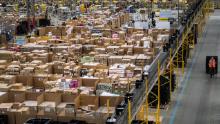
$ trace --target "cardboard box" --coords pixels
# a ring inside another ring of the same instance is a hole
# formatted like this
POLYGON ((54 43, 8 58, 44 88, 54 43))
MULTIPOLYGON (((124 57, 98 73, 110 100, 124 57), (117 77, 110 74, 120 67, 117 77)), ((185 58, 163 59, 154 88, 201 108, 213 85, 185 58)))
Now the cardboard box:
POLYGON ((34 75, 33 78, 33 84, 34 88, 43 88, 44 90, 44 84, 47 80, 48 82, 48 76, 43 74, 36 74, 38 75, 34 75))
POLYGON ((69 115, 75 116, 76 112, 76 108, 75 103, 77 101, 75 101, 78 96, 77 94, 75 94, 65 93, 61 95, 61 102, 57 107, 57 113, 62 116, 71 116, 69 115))
POLYGON ((16 81, 17 83, 21 83, 25 86, 33 86, 33 76, 29 75, 30 76, 22 75, 17 75, 16 77, 16 81))
POLYGON ((3 92, 8 92, 11 87, 10 85, 2 83, 0 83, 0 91, 3 92))
POLYGON ((16 83, 16 76, 12 75, 0 75, 0 81, 9 85, 12 84, 16 83))
POLYGON ((77 117, 86 116, 86 112, 91 111, 95 111, 97 110, 99 105, 99 101, 98 96, 92 96, 84 95, 80 95, 80 96, 76 98, 76 108, 78 109, 76 115, 77 117))
POLYGON ((105 123, 105 122, 107 118, 108 117, 112 115, 115 111, 115 106, 119 105, 124 99, 123 97, 111 96, 100 96, 99 99, 99 106, 100 104, 98 111, 97 109, 97 113, 96 117, 99 124, 105 123), (107 103, 109 100, 109 107, 108 109, 107 104, 107 103), (107 110, 109 109, 109 111, 107 110))
POLYGON ((15 54, 15 52, 10 51, 0 50, 0 60, 7 60, 7 62, 11 62, 12 61, 15 54))
POLYGON ((13 105, 13 103, 1 103, 0 106, 0 112, 2 113, 6 113, 10 111, 13 105))
POLYGON ((47 92, 49 93, 44 93, 43 100, 43 102, 39 104, 38 108, 39 110, 39 112, 38 112, 40 115, 45 114, 52 114, 56 113, 55 114, 57 113, 56 108, 57 105, 60 104, 61 100, 61 94, 57 93, 51 93, 47 92))
POLYGON ((8 102, 14 102, 21 103, 25 101, 25 92, 14 91, 10 91, 8 94, 8 102))
POLYGON ((14 118, 16 123, 12 123, 15 124, 23 124, 28 120, 32 118, 36 118, 38 117, 34 114, 30 113, 29 112, 27 109, 27 108, 23 108, 17 111, 18 112, 13 112, 14 115, 13 120, 14 118), (21 112, 22 111, 24 112, 21 112))
POLYGON ((81 81, 81 86, 86 87, 91 87, 96 88, 97 84, 99 79, 97 78, 88 78, 84 77, 80 79, 81 81))
POLYGON ((23 106, 28 107, 30 112, 30 114, 36 115, 38 111, 37 106, 41 103, 42 103, 44 99, 42 98, 44 98, 42 93, 38 92, 26 92, 25 95, 25 99, 23 103, 23 106))
POLYGON ((122 61, 123 56, 110 56, 108 59, 108 65, 112 65, 117 63, 121 63, 122 61))
POLYGON ((8 101, 8 93, 6 92, 0 92, 0 103, 3 103, 8 101))

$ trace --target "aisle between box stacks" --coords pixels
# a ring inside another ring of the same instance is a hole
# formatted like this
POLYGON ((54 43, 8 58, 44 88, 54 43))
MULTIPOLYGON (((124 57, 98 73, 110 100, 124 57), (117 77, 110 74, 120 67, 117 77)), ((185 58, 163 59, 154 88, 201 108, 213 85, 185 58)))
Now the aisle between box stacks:
POLYGON ((219 107, 220 99, 220 76, 219 74, 213 78, 209 78, 211 77, 205 73, 205 66, 206 56, 211 55, 220 55, 220 29, 219 31, 220 23, 220 10, 216 10, 213 15, 209 18, 205 29, 200 43, 197 45, 195 53, 192 59, 189 63, 186 75, 184 80, 180 87, 180 91, 167 117, 165 124, 206 124, 210 123, 215 124, 220 124, 220 105, 219 107))

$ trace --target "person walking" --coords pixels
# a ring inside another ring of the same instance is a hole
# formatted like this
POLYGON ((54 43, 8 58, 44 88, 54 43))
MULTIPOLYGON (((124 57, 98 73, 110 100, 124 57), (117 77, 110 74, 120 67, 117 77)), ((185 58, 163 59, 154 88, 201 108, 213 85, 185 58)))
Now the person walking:
POLYGON ((210 61, 209 59, 209 67, 210 77, 212 78, 214 76, 216 67, 216 59, 215 61, 214 57, 211 57, 210 61))

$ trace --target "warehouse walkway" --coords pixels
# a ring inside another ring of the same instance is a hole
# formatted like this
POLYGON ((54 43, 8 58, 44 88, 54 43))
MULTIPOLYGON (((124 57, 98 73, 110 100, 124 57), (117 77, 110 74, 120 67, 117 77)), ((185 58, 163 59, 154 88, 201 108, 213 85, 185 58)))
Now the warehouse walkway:
MULTIPOLYGON (((220 10, 216 10, 214 14, 210 17, 207 23, 202 39, 197 46, 193 58, 189 62, 186 75, 185 74, 184 82, 181 84, 179 93, 178 93, 176 101, 174 101, 174 105, 171 106, 171 109, 165 120, 165 124, 220 124, 220 73, 216 77, 211 79, 210 76, 205 73, 205 59, 207 55, 220 55, 220 10)), ((220 66, 220 60, 219 63, 220 66)))

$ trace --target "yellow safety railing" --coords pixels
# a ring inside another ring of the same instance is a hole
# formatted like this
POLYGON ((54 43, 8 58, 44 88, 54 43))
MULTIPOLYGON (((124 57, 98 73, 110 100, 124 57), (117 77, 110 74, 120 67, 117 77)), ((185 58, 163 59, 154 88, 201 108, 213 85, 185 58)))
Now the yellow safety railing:
MULTIPOLYGON (((186 29, 182 35, 181 43, 178 39, 177 42, 177 46, 180 48, 182 48, 174 53, 172 52, 175 52, 171 49, 170 48, 168 67, 168 71, 166 70, 165 72, 161 72, 160 62, 158 60, 158 80, 157 84, 158 88, 157 94, 156 94, 152 92, 149 93, 155 97, 155 100, 152 100, 150 103, 148 100, 148 81, 147 79, 145 83, 146 85, 146 98, 145 102, 142 106, 139 113, 138 112, 138 117, 143 119, 139 119, 141 120, 145 120, 148 124, 149 119, 148 116, 150 114, 154 114, 155 118, 156 124, 160 124, 160 101, 161 103, 160 96, 160 90, 161 86, 166 85, 164 84, 169 84, 170 90, 170 98, 172 101, 172 91, 174 90, 172 84, 173 81, 172 76, 175 72, 176 76, 176 83, 178 86, 180 75, 183 77, 185 73, 185 57, 191 54, 189 53, 189 47, 191 44, 192 48, 195 48, 194 33, 192 33, 192 30, 191 30, 194 24, 195 23, 190 23, 189 25, 188 23, 186 29), (149 105, 157 101, 158 102, 156 107, 156 111, 152 113, 150 112, 149 111, 149 105), (167 75, 169 77, 167 82, 163 82, 161 85, 160 76, 164 76, 167 75), (181 68, 181 73, 180 73, 179 69, 181 68), (180 67, 179 63, 181 63, 181 67, 180 67)), ((199 15, 205 15, 209 13, 210 12, 204 11, 207 3, 205 3, 199 12, 198 16, 199 15)), ((196 17, 193 15, 195 17, 194 20, 191 22, 195 22, 195 19, 196 21, 198 17, 196 17)), ((200 18, 199 21, 202 21, 200 18)), ((131 122, 131 120, 127 121, 130 122, 131 122)))

